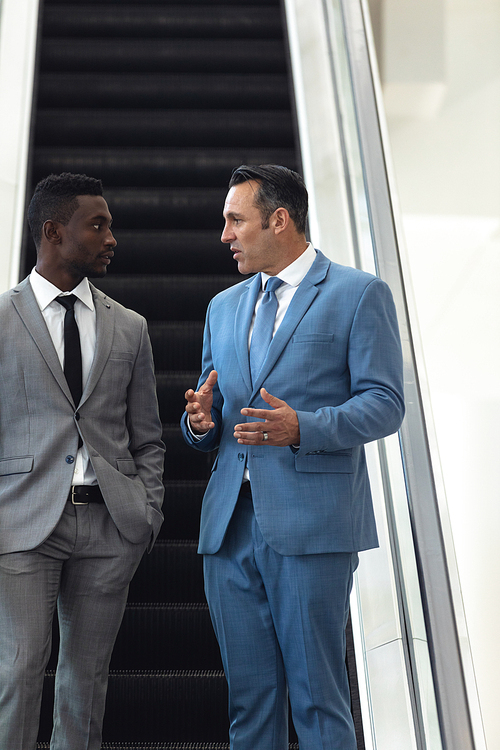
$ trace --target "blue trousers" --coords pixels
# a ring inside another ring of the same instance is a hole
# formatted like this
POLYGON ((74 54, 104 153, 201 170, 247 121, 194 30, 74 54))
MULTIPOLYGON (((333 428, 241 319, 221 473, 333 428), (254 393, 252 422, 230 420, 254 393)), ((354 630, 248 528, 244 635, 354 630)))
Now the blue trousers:
POLYGON ((340 553, 294 556, 281 556, 264 541, 254 514, 251 493, 242 491, 222 546, 218 553, 204 556, 205 590, 229 688, 230 741, 232 750, 288 750, 288 694, 301 750, 356 750, 357 746, 350 706, 350 696, 345 660, 345 632, 353 574, 358 562, 357 553, 340 553))

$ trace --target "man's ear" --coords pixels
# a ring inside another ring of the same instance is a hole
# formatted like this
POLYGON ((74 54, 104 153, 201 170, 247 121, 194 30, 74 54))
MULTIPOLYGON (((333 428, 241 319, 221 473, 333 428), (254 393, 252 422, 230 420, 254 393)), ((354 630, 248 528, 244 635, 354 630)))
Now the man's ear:
POLYGON ((290 224, 290 218, 289 213, 286 208, 280 207, 274 213, 272 217, 272 223, 275 234, 278 234, 285 230, 290 224))
POLYGON ((58 222, 54 222, 53 220, 47 220, 44 224, 42 228, 42 236, 51 244, 60 244, 62 240, 60 229, 62 225, 58 222))

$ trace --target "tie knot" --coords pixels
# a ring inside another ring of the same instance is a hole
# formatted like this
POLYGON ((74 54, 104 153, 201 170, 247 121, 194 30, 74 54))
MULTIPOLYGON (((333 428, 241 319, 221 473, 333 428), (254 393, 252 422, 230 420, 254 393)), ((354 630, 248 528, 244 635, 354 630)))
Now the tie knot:
POLYGON ((67 310, 73 309, 77 298, 74 294, 69 295, 61 296, 56 297, 56 301, 58 302, 67 310))
POLYGON ((265 287, 265 292, 269 292, 273 293, 274 292, 281 286, 283 282, 279 277, 275 276, 271 277, 269 277, 265 287))

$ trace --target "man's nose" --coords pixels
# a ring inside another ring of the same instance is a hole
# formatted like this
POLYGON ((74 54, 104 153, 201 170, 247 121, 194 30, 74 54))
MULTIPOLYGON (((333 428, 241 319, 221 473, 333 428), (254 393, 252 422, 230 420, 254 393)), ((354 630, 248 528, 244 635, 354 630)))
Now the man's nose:
POLYGON ((228 243, 235 239, 235 237, 234 232, 230 231, 227 225, 228 224, 226 224, 221 235, 221 242, 224 243, 228 243))
POLYGON ((113 248, 117 246, 117 242, 110 228, 108 235, 105 240, 105 244, 112 246, 113 248))

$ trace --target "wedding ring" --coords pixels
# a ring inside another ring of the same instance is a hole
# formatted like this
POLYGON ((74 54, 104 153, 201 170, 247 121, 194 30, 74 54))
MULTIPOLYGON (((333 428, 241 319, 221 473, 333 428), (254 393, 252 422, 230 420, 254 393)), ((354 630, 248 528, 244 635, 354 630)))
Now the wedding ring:
POLYGON ((263 441, 267 441, 268 439, 268 433, 264 431, 263 432, 263 441))

